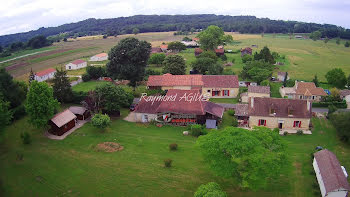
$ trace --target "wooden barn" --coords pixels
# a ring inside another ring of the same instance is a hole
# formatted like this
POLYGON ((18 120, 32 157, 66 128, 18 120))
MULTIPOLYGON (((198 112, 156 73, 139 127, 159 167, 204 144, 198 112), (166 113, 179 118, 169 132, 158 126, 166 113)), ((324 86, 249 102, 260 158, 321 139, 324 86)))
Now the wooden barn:
POLYGON ((76 115, 78 120, 84 120, 90 117, 90 112, 84 107, 76 106, 72 106, 68 109, 75 115, 76 115))
POLYGON ((69 109, 66 109, 66 110, 55 115, 49 122, 50 126, 51 124, 51 129, 49 130, 52 134, 60 136, 62 135, 74 127, 75 127, 76 120, 77 116, 72 113, 69 109))

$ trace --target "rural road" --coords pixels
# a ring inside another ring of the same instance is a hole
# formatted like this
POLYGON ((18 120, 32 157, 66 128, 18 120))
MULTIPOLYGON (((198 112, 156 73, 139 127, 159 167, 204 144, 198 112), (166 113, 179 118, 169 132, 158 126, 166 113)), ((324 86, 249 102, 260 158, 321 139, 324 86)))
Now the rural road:
POLYGON ((51 50, 47 50, 35 52, 33 53, 27 54, 20 56, 16 57, 6 60, 0 62, 0 64, 4 63, 18 59, 29 56, 45 52, 50 51, 52 50, 50 49, 51 50))

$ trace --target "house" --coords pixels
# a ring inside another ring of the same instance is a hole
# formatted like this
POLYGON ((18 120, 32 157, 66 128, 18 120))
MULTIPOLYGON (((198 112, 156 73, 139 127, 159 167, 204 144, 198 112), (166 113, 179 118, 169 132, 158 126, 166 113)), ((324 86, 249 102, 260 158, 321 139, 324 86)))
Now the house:
POLYGON ((156 53, 161 53, 164 51, 159 47, 152 47, 151 50, 151 54, 156 53))
POLYGON ((84 107, 76 106, 73 106, 69 107, 69 109, 76 117, 77 115, 77 119, 80 120, 84 120, 90 117, 90 112, 84 107))
POLYGON ((83 68, 87 66, 87 62, 83 60, 79 59, 74 61, 66 65, 66 70, 75 70, 83 68))
MULTIPOLYGON (((285 79, 285 75, 286 77, 287 72, 278 72, 278 76, 277 77, 278 81, 284 81, 285 79)), ((287 76, 287 80, 289 80, 290 79, 288 75, 287 76)))
POLYGON ((74 127, 76 122, 77 116, 72 113, 69 109, 66 109, 66 110, 62 112, 55 115, 49 122, 50 126, 51 124, 51 130, 50 128, 49 132, 55 135, 61 136, 62 135, 74 127))
POLYGON ((257 86, 257 83, 255 82, 241 81, 239 81, 239 87, 244 87, 253 86, 257 86))
MULTIPOLYGON (((215 52, 217 56, 219 56, 224 55, 225 51, 222 47, 221 49, 215 49, 215 52)), ((195 48, 195 52, 194 50, 195 56, 201 55, 200 54, 204 51, 200 48, 195 48)))
POLYGON ((298 39, 302 39, 304 37, 300 35, 295 35, 295 38, 298 39))
POLYGON ((196 37, 191 40, 198 42, 199 42, 199 38, 196 37))
POLYGON ((340 91, 340 95, 341 99, 345 100, 347 104, 347 108, 350 109, 350 90, 344 89, 346 90, 342 90, 340 91))
POLYGON ((347 180, 347 174, 344 167, 340 165, 340 163, 334 153, 326 149, 314 153, 313 166, 315 172, 322 196, 323 197, 346 197, 350 189, 349 184, 347 180))
POLYGON ((163 52, 167 52, 168 49, 168 45, 164 44, 163 43, 160 47, 163 52))
POLYGON ((314 86, 316 85, 312 82, 297 82, 296 80, 294 87, 281 87, 279 90, 280 93, 282 97, 287 97, 293 99, 302 99, 306 100, 317 101, 317 102, 321 101, 322 97, 327 96, 326 92, 321 88, 314 86))
POLYGON ((249 47, 245 47, 247 48, 241 49, 241 57, 242 57, 247 54, 250 55, 252 55, 252 49, 249 47))
MULTIPOLYGON (((159 94, 159 99, 147 100, 151 97, 141 97, 140 101, 136 107, 134 113, 136 122, 145 122, 156 121, 160 123, 169 124, 179 125, 196 124, 205 124, 209 120, 215 120, 216 126, 220 120, 221 121, 223 115, 224 109, 223 107, 214 103, 200 99, 194 99, 201 95, 200 90, 188 90, 170 89, 165 96, 161 97, 159 94)), ((212 125, 213 121, 209 121, 212 125)))
POLYGON ((199 46, 199 44, 195 41, 183 41, 180 43, 182 43, 188 48, 194 48, 199 46))
POLYGON ((250 97, 248 106, 249 120, 249 127, 260 126, 264 126, 272 129, 276 128, 288 130, 308 130, 309 128, 310 120, 312 116, 312 109, 311 102, 306 100, 289 99, 273 98, 268 98, 250 97))
POLYGON ((248 86, 248 92, 242 93, 241 96, 241 102, 247 103, 249 98, 252 97, 265 97, 269 98, 270 96, 270 87, 268 86, 248 86))
POLYGON ((147 83, 147 87, 150 89, 163 89, 161 90, 177 89, 186 90, 197 89, 201 90, 202 94, 206 94, 212 98, 233 98, 237 97, 239 91, 238 78, 236 75, 172 75, 168 73, 163 75, 153 75, 149 76, 147 83))
POLYGON ((106 53, 99 53, 101 54, 97 54, 91 57, 90 60, 91 61, 104 61, 108 59, 108 54, 106 53))
POLYGON ((35 80, 39 82, 45 81, 49 79, 54 78, 55 72, 56 74, 56 69, 52 68, 51 68, 44 70, 36 73, 34 77, 34 81, 35 80))

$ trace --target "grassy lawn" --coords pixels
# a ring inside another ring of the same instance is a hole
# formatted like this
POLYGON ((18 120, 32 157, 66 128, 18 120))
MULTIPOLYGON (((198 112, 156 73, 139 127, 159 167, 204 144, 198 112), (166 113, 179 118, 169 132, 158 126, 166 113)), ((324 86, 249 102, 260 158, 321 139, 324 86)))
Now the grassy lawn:
POLYGON ((72 87, 72 90, 78 92, 82 91, 83 92, 88 92, 95 89, 97 86, 102 85, 107 83, 111 83, 112 82, 100 81, 90 81, 86 82, 83 82, 77 85, 72 87))
MULTIPOLYGON (((290 165, 285 168, 279 179, 271 180, 267 188, 259 191, 241 191, 233 179, 224 179, 216 176, 203 161, 198 149, 195 145, 196 138, 182 135, 183 127, 173 127, 167 126, 159 128, 154 126, 131 123, 125 121, 120 118, 114 120, 109 128, 103 132, 96 129, 88 123, 73 133, 64 140, 60 141, 49 140, 43 134, 42 130, 33 128, 28 122, 28 118, 24 118, 7 127, 4 133, 0 151, 0 163, 2 167, 0 191, 5 196, 142 196, 192 196, 199 185, 211 181, 217 181, 230 196, 312 196, 312 182, 315 177, 309 173, 312 169, 310 157, 310 153, 318 144, 335 152, 344 167, 350 168, 350 147, 339 142, 336 137, 334 129, 324 120, 313 119, 314 128, 313 135, 293 136, 282 136, 288 142, 288 152, 290 156, 290 165), (97 152, 95 146, 103 142, 117 142, 124 146, 124 150, 113 153, 97 152), (22 145, 19 136, 21 131, 27 131, 32 134, 32 145, 22 145), (168 169, 163 167, 163 160, 168 158, 173 159, 173 167, 168 169), (179 150, 175 152, 169 151, 168 146, 171 142, 179 144, 179 150), (23 154, 23 161, 17 159, 18 154, 23 154)), ((122 116, 126 115, 128 111, 123 109, 122 116)))
POLYGON ((271 97, 277 98, 281 98, 281 96, 279 92, 279 89, 282 85, 282 83, 276 82, 272 82, 271 81, 270 86, 271 97))
POLYGON ((209 102, 210 101, 216 103, 227 103, 234 104, 239 103, 239 97, 235 98, 210 98, 209 102))

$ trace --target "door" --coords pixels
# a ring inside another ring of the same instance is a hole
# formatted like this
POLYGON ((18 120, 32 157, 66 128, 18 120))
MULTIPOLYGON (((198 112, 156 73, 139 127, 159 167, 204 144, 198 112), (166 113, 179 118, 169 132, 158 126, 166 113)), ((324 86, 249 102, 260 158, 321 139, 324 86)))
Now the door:
POLYGON ((283 123, 278 123, 278 128, 281 129, 282 129, 283 125, 283 123))

